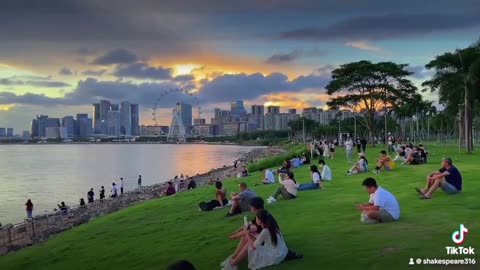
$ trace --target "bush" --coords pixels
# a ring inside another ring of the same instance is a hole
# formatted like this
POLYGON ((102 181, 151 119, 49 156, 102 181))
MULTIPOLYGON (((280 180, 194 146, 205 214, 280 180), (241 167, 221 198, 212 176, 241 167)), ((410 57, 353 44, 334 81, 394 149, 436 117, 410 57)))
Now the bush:
POLYGON ((248 167, 249 172, 253 172, 257 171, 261 168, 273 168, 280 167, 283 162, 284 161, 292 158, 302 154, 303 153, 309 153, 306 145, 298 145, 289 149, 289 151, 285 152, 285 153, 274 156, 267 158, 264 159, 256 163, 250 164, 248 167))

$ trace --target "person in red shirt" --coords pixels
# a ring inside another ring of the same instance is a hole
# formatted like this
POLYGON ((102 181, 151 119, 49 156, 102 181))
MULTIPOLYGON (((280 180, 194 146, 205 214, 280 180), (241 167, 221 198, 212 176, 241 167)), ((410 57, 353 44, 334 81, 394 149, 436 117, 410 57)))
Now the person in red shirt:
POLYGON ((25 205, 26 205, 27 217, 28 219, 32 219, 33 217, 33 210, 34 206, 31 200, 32 199, 28 199, 25 205))

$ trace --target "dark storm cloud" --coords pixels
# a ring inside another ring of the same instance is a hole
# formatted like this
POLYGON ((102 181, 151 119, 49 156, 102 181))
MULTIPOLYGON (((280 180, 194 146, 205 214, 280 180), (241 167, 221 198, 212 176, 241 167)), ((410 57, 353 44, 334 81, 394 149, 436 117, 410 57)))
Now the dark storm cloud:
POLYGON ((132 52, 126 49, 120 48, 116 49, 113 49, 109 51, 104 54, 99 56, 92 61, 91 64, 97 65, 101 65, 106 66, 116 64, 128 64, 133 63, 139 60, 139 58, 132 52))
POLYGON ((174 81, 179 82, 190 82, 195 80, 195 77, 193 75, 187 74, 185 75, 179 75, 173 78, 174 81))
POLYGON ((86 70, 81 73, 82 75, 87 76, 99 77, 103 75, 108 70, 104 69, 100 69, 102 70, 86 70))
POLYGON ((61 68, 59 72, 59 75, 68 76, 73 75, 74 73, 71 69, 67 68, 63 67, 65 68, 61 68))
POLYGON ((9 78, 0 78, 0 85, 9 86, 17 86, 26 85, 38 87, 51 88, 58 88, 65 87, 69 86, 69 84, 59 81, 55 81, 47 79, 45 80, 22 80, 18 78, 20 77, 11 77, 9 78))
POLYGON ((0 104, 17 104, 40 105, 55 105, 62 104, 66 101, 61 98, 52 98, 41 94, 27 93, 21 95, 17 95, 12 92, 0 92, 0 104))
POLYGON ((147 64, 143 63, 136 63, 128 65, 120 65, 114 73, 114 75, 118 77, 122 77, 142 79, 165 80, 172 78, 172 69, 170 68, 156 67, 152 67, 147 64))
POLYGON ((268 58, 265 62, 268 64, 280 64, 292 62, 302 56, 302 54, 300 50, 294 50, 294 51, 287 53, 283 53, 274 54, 268 58))
POLYGON ((248 100, 257 98, 261 96, 276 93, 301 91, 305 89, 314 88, 321 89, 329 82, 329 77, 312 75, 298 77, 291 81, 289 81, 287 76, 281 73, 275 73, 265 76, 259 73, 249 75, 245 74, 236 74, 232 75, 228 74, 217 77, 204 83, 200 90, 199 96, 204 100, 208 100, 209 103, 226 102, 233 100, 248 100))
POLYGON ((352 17, 327 26, 315 26, 300 28, 281 33, 278 38, 289 40, 301 40, 324 41, 337 40, 341 41, 350 40, 382 40, 421 35, 437 32, 454 30, 475 27, 480 27, 479 13, 474 14, 470 13, 466 14, 451 15, 447 14, 401 14, 379 15, 352 17))

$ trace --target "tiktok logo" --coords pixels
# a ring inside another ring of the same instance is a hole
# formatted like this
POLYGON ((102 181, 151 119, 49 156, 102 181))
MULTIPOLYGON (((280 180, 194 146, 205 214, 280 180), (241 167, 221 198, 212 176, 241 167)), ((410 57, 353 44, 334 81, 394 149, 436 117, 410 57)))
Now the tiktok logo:
POLYGON ((469 231, 462 223, 459 230, 454 232, 452 235, 452 241, 458 245, 462 245, 464 243, 465 239, 465 235, 469 233, 469 231))

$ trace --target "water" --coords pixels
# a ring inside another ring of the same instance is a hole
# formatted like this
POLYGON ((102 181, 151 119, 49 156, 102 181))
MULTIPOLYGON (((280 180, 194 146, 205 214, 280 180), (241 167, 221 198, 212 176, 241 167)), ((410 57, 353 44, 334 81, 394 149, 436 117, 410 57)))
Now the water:
POLYGON ((79 198, 86 198, 86 194, 90 188, 94 188, 96 198, 101 185, 105 186, 108 195, 112 181, 119 184, 119 177, 125 178, 126 190, 136 189, 138 176, 142 174, 142 185, 148 185, 167 181, 177 175, 193 175, 226 165, 232 165, 235 159, 254 148, 241 146, 225 145, 171 145, 149 144, 72 144, 70 145, 0 145, 0 155, 3 159, 0 163, 0 223, 20 222, 25 218, 25 201, 30 198, 35 205, 34 214, 42 214, 47 210, 51 211, 59 202, 64 201, 69 205, 77 205, 79 198))

